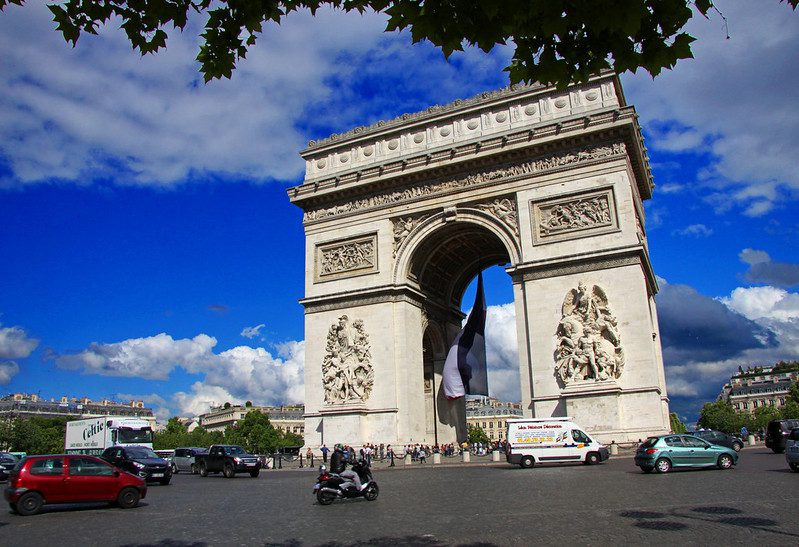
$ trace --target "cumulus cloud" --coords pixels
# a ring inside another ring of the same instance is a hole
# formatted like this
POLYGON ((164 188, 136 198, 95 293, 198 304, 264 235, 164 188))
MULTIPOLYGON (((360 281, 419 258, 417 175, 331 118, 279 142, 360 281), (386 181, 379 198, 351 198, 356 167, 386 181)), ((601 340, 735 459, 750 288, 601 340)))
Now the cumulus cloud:
POLYGON ((261 329, 265 327, 265 324, 260 324, 253 327, 246 327, 241 331, 240 335, 249 339, 252 339, 261 336, 261 329))
POLYGON ((190 339, 175 339, 164 333, 151 337, 132 339, 110 344, 94 343, 84 350, 75 353, 54 356, 57 366, 64 369, 80 371, 85 374, 164 380, 178 367, 190 373, 204 375, 204 379, 194 383, 190 392, 177 392, 171 401, 159 400, 157 395, 124 395, 130 398, 152 402, 166 413, 176 409, 182 414, 190 415, 206 412, 212 402, 235 402, 250 400, 257 404, 301 403, 304 399, 304 342, 287 342, 275 346, 276 356, 265 349, 240 346, 218 353, 212 351, 217 343, 215 338, 202 334, 190 339))
POLYGON ((0 359, 15 359, 26 358, 35 350, 39 343, 38 339, 29 337, 25 330, 19 327, 5 327, 0 329, 0 359))
POLYGON ((754 12, 750 1, 730 0, 720 7, 729 24, 730 39, 726 39, 724 24, 718 15, 712 14, 708 19, 697 17, 689 23, 688 31, 699 39, 692 44, 695 59, 680 61, 674 70, 666 71, 653 80, 644 71, 623 77, 626 96, 640 114, 650 148, 667 152, 698 153, 710 158, 710 164, 690 184, 717 205, 740 208, 743 214, 755 217, 765 214, 788 199, 796 199, 799 179, 794 160, 799 154, 799 111, 795 107, 799 94, 799 72, 795 71, 795 53, 799 47, 799 18, 782 2, 763 2, 754 12))
POLYGON ((17 363, 13 361, 0 361, 0 385, 4 385, 8 384, 11 380, 19 371, 19 367, 17 363))
POLYGON ((770 256, 764 251, 748 248, 741 251, 739 255, 740 260, 750 266, 744 276, 746 280, 756 283, 764 283, 784 287, 790 287, 799 285, 799 264, 793 263, 785 263, 772 261, 770 256))
POLYGON ((515 310, 513 302, 507 304, 487 307, 486 324, 485 330, 489 394, 501 400, 517 402, 521 400, 518 353, 516 330, 515 310))

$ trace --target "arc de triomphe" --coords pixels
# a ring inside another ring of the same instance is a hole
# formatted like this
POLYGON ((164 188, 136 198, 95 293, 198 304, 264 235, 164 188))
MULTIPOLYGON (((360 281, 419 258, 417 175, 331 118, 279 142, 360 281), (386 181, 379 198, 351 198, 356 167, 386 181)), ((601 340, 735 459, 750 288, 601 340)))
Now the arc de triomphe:
POLYGON ((564 91, 538 85, 509 88, 312 142, 302 154, 307 163, 304 183, 288 190, 291 201, 303 209, 306 240, 305 321, 305 439, 308 446, 345 442, 356 445, 368 442, 393 444, 451 442, 465 437, 464 401, 448 402, 441 389, 441 373, 446 352, 462 324, 461 300, 465 289, 481 268, 503 264, 513 282, 522 402, 525 417, 570 416, 602 440, 622 442, 669 430, 668 406, 655 303, 657 284, 649 260, 642 201, 651 197, 653 183, 635 112, 625 101, 616 75, 606 74, 564 91))

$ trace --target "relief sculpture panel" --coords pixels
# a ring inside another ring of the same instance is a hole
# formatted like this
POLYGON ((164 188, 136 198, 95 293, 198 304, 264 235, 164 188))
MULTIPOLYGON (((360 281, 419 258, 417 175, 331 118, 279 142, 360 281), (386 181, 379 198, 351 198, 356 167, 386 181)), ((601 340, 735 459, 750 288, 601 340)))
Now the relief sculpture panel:
POLYGON ((599 192, 593 192, 573 197, 545 201, 533 204, 534 239, 536 243, 545 243, 611 231, 618 229, 615 210, 615 204, 612 189, 607 189, 599 192))
POLYGON ((374 373, 372 364, 369 339, 362 320, 356 319, 350 324, 348 315, 343 315, 330 327, 327 338, 326 350, 322 366, 322 379, 325 404, 361 403, 369 399, 374 383, 374 373))
POLYGON ((596 382, 615 379, 621 376, 624 366, 624 356, 616 318, 611 312, 606 295, 602 289, 595 284, 590 291, 584 283, 580 282, 577 289, 572 289, 566 294, 562 307, 562 316, 556 332, 557 344, 555 352, 555 374, 564 385, 572 383, 591 381, 596 382))
POLYGON ((324 244, 316 246, 316 281, 324 281, 330 278, 337 278, 368 273, 377 272, 377 249, 376 234, 370 235, 345 241, 324 244))

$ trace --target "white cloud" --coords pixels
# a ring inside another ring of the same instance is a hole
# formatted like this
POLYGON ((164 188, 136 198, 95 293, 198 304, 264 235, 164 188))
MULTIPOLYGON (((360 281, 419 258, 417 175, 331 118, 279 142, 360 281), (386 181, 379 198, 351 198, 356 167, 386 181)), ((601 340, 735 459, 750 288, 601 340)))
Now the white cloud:
POLYGON ((799 142, 795 137, 799 132, 799 73, 795 70, 796 52, 799 47, 799 16, 783 2, 762 2, 755 11, 747 0, 731 0, 718 5, 728 20, 731 39, 727 40, 722 22, 716 14, 707 19, 696 16, 687 29, 698 39, 692 46, 696 59, 680 61, 674 70, 664 72, 653 80, 644 72, 623 77, 627 99, 636 106, 648 135, 648 145, 655 150, 674 151, 691 151, 693 145, 704 142, 713 158, 694 185, 717 202, 729 206, 738 205, 748 216, 761 216, 786 199, 795 199, 799 188, 799 174, 795 167, 795 158, 799 156, 799 142))
POLYGON ((276 346, 277 357, 261 347, 238 346, 217 354, 212 351, 217 342, 215 338, 202 334, 190 339, 175 340, 169 335, 162 333, 152 337, 132 339, 110 344, 93 343, 85 350, 72 354, 59 355, 54 359, 60 368, 107 376, 135 377, 166 381, 177 366, 190 373, 204 375, 203 381, 194 382, 191 393, 177 392, 170 402, 147 395, 141 396, 123 395, 127 398, 137 398, 155 403, 163 415, 176 408, 181 414, 195 414, 206 412, 211 403, 236 402, 250 400, 256 404, 301 403, 304 399, 304 342, 287 342, 276 346))
POLYGON ((240 335, 249 339, 252 339, 256 337, 261 337, 261 329, 265 327, 265 324, 260 324, 253 327, 246 327, 241 331, 240 335))
POLYGON ((39 345, 39 340, 28 336, 26 332, 20 327, 5 327, 0 329, 0 359, 14 359, 27 358, 35 349, 39 345))
POLYGON ((11 380, 19 371, 19 367, 17 363, 13 361, 0 361, 0 385, 4 385, 8 384, 11 380))
POLYGON ((719 299, 728 307, 750 319, 755 320, 773 319, 778 321, 787 322, 794 320, 799 320, 799 294, 769 286, 763 287, 737 288, 731 292, 730 296, 719 299))
POLYGON ((489 393, 500 400, 518 402, 521 397, 517 340, 516 331, 515 309, 513 302, 503 305, 487 307, 486 325, 485 329, 489 393))
POLYGON ((672 231, 672 235, 677 235, 697 238, 702 237, 708 237, 713 234, 713 230, 710 228, 703 224, 693 224, 681 229, 672 231))

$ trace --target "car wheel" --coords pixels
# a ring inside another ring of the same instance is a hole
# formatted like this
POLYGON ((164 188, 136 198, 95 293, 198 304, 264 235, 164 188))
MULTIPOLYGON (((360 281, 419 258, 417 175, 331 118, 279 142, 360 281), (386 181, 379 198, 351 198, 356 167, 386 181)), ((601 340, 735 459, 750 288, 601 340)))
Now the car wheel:
POLYGON ((668 473, 672 468, 672 464, 668 459, 664 458, 659 458, 655 463, 655 468, 658 473, 668 473))
POLYGON ((730 469, 733 465, 733 460, 731 456, 727 454, 721 454, 718 459, 717 465, 721 469, 730 469))
POLYGON ((319 489, 316 495, 318 503, 321 505, 331 505, 335 498, 335 494, 319 489))
POLYGON ((226 478, 233 478, 235 474, 234 467, 230 464, 228 463, 224 465, 223 472, 223 476, 226 478))
POLYGON ((191 467, 191 472, 192 474, 196 474, 198 473, 198 469, 196 464, 192 464, 191 467))
POLYGON ((17 506, 17 512, 21 515, 26 516, 33 515, 39 512, 44 502, 42 496, 36 492, 27 492, 18 499, 17 506))
POLYGON ((643 473, 647 474, 651 473, 654 469, 653 467, 641 467, 641 469, 643 472, 643 473))
POLYGON ((365 499, 369 501, 373 501, 377 499, 379 493, 379 489, 376 483, 371 483, 367 488, 364 494, 365 499))
POLYGON ((259 470, 254 470, 256 471, 251 471, 250 474, 251 477, 255 478, 259 476, 259 470))
POLYGON ((199 473, 201 477, 206 477, 208 476, 208 472, 206 464, 204 462, 200 464, 199 469, 199 473))
POLYGON ((586 455, 585 464, 590 465, 595 465, 599 463, 600 463, 599 453, 593 452, 586 455))
POLYGON ((799 463, 790 463, 789 465, 792 471, 797 472, 799 472, 799 463))
POLYGON ((732 444, 732 448, 737 452, 738 452, 743 448, 741 444, 736 442, 732 444))
POLYGON ((121 508, 126 509, 132 508, 137 506, 141 497, 139 492, 136 488, 128 487, 121 490, 117 498, 117 503, 121 508))
POLYGON ((171 465, 172 473, 175 474, 179 473, 179 469, 177 467, 175 463, 172 463, 171 465))
POLYGON ((780 454, 784 452, 784 448, 772 448, 772 451, 775 453, 780 454))
POLYGON ((532 468, 534 465, 534 458, 530 456, 524 456, 520 461, 520 466, 523 468, 532 468))

